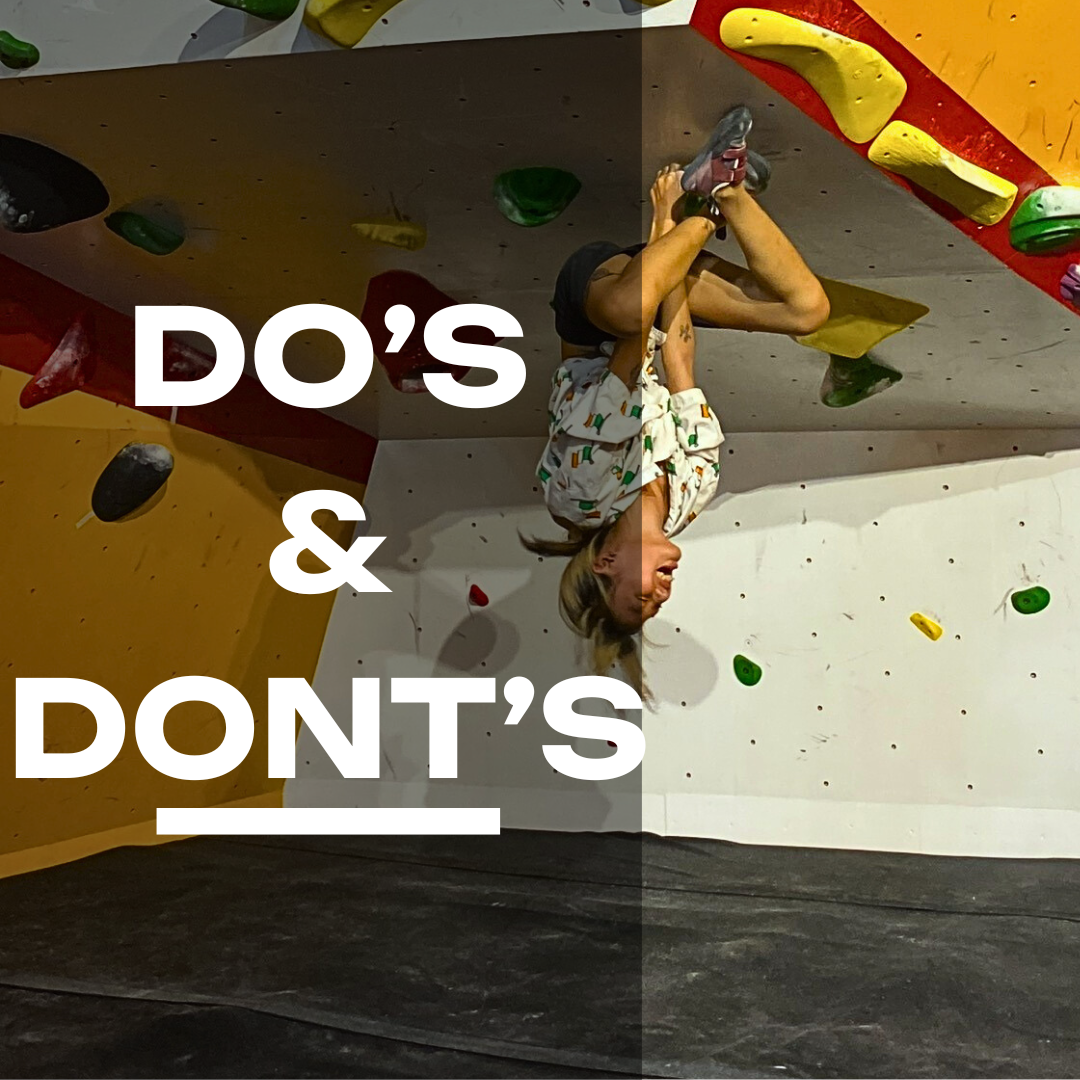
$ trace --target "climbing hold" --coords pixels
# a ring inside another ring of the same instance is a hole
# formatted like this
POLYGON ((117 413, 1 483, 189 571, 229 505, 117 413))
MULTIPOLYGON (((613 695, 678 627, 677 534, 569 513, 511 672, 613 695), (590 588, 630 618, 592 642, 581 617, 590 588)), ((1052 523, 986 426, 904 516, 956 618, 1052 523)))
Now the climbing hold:
POLYGON ((222 6, 238 9, 244 12, 269 21, 280 21, 288 18, 295 12, 300 0, 212 0, 222 6))
POLYGON ((795 339, 801 344, 834 355, 851 359, 862 358, 884 340, 925 316, 931 310, 923 304, 826 278, 819 278, 830 304, 830 314, 826 323, 814 333, 795 339))
POLYGON ((92 321, 89 313, 82 313, 65 333, 56 348, 22 389, 19 400, 20 405, 26 409, 80 388, 93 377, 96 366, 96 352, 94 347, 92 321))
POLYGON ((1010 222, 1010 240, 1014 248, 1027 254, 1040 254, 1057 253, 1080 249, 1080 187, 1062 186, 1047 186, 1032 192, 1019 207, 1010 222))
POLYGON ((792 69, 810 84, 823 100, 843 134, 854 143, 868 143, 886 125, 906 95, 907 84, 900 72, 882 55, 870 46, 813 24, 772 11, 754 8, 740 8, 729 12, 720 23, 720 36, 725 46, 737 52, 780 63, 792 69))
POLYGON ((734 657, 733 666, 736 677, 741 684, 748 686, 754 686, 759 682, 762 676, 762 671, 761 667, 743 655, 739 654, 734 657))
POLYGON ((942 635, 943 631, 941 626, 934 621, 919 613, 915 613, 910 616, 910 621, 914 625, 924 634, 933 641, 937 641, 942 635))
POLYGON ((159 444, 133 442, 128 444, 119 451, 102 472, 92 493, 91 506, 95 515, 103 522, 117 521, 138 509, 151 499, 166 482, 174 467, 174 459, 169 450, 159 444))
POLYGON ((870 147, 868 155, 870 160, 884 169, 902 176, 945 201, 975 222, 985 225, 993 225, 1002 219, 1012 206, 1018 191, 1015 184, 962 158, 943 147, 924 131, 901 121, 895 121, 887 126, 870 147))
POLYGON ((39 232, 69 224, 101 213, 108 207, 109 197, 103 184, 91 171, 72 159, 46 146, 14 136, 0 135, 0 225, 11 232, 24 233, 39 232))
POLYGON ((36 65, 40 59, 40 52, 33 44, 20 40, 7 31, 0 31, 0 63, 9 68, 16 69, 25 69, 36 65))
POLYGON ((499 175, 494 182, 493 194, 497 208, 510 221, 521 226, 532 227, 543 225, 555 219, 565 210, 581 190, 581 181, 571 173, 557 168, 537 167, 512 170, 499 175))
MULTIPOLYGON (((457 303, 420 275, 405 271, 393 270, 378 275, 370 280, 360 320, 371 335, 375 355, 395 388, 406 393, 427 392, 427 387, 422 377, 426 373, 447 372, 460 382, 471 369, 457 365, 449 365, 435 359, 425 348, 423 328, 435 313, 457 303), (395 342, 395 352, 388 351, 393 337, 385 322, 387 312, 396 305, 403 305, 412 311, 414 318, 413 327, 403 344, 395 342)), ((493 345, 500 340, 489 329, 482 327, 463 327, 455 332, 456 341, 470 344, 493 345)))
POLYGON ((874 361, 869 355, 853 359, 831 354, 829 365, 820 390, 820 398, 823 404, 832 408, 849 407, 886 390, 903 378, 901 372, 874 361))
POLYGON ((1080 264, 1072 264, 1066 270, 1059 284, 1060 294, 1063 299, 1080 309, 1080 264))
POLYGON ((401 0, 307 0, 303 21, 311 30, 320 33, 341 46, 349 48, 355 46, 382 17, 401 0))
POLYGON ((482 589, 477 584, 472 584, 469 590, 468 599, 470 604, 479 607, 485 607, 489 604, 489 599, 482 589))
POLYGON ((1041 586, 1034 586, 1024 590, 1013 593, 1010 599, 1014 609, 1021 614, 1034 614, 1044 611, 1049 604, 1051 597, 1049 591, 1041 586))
POLYGON ((216 359, 183 342, 173 338, 166 338, 162 364, 164 381, 194 381, 208 374, 215 367, 216 359))
POLYGON ((105 225, 113 232, 135 246, 152 254, 160 256, 171 254, 179 248, 184 240, 184 235, 164 226, 154 222, 142 215, 131 211, 117 211, 105 218, 105 225))
POLYGON ((373 221, 353 222, 352 227, 361 237, 379 243, 413 251, 423 248, 427 238, 426 228, 420 224, 405 220, 373 221))
POLYGON ((609 740, 606 740, 609 747, 617 748, 617 744, 609 740))

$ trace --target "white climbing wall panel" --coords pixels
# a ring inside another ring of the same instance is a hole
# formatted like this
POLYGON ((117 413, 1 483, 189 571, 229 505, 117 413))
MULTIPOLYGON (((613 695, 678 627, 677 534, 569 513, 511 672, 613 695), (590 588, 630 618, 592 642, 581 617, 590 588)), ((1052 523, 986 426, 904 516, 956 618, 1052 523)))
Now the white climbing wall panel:
MULTIPOLYGON (((208 0, 38 0, 14 4, 15 10, 5 16, 4 28, 39 47, 42 59, 33 69, 6 74, 13 78, 223 59, 340 50, 339 46, 307 28, 302 21, 304 0, 291 17, 280 22, 269 22, 208 0)), ((652 9, 630 0, 400 0, 361 41, 357 48, 607 30, 688 24, 695 0, 673 0, 652 9)))
MULTIPOLYGON (((643 720, 648 744, 643 772, 603 785, 554 776, 539 747, 555 740, 535 705, 519 728, 502 728, 506 704, 462 710, 459 780, 427 780, 425 709, 383 704, 384 771, 380 781, 342 781, 306 731, 300 736, 298 779, 285 787, 291 805, 501 805, 506 826, 566 829, 628 828, 758 843, 873 848, 953 855, 1080 856, 1080 756, 1076 752, 1080 694, 1073 602, 1080 590, 1080 432, 964 432, 735 433, 724 447, 724 494, 680 540, 685 552, 673 599, 651 626, 647 673, 660 702, 643 720), (1040 615, 1019 616, 1007 601, 1011 591, 1037 582, 1051 590, 1051 606, 1040 615), (743 687, 731 672, 734 654, 745 653, 765 670, 757 687, 743 687), (934 643, 909 622, 920 611, 945 627, 934 643)), ((315 688, 347 725, 349 680, 354 676, 455 675, 532 678, 540 691, 582 669, 556 611, 557 562, 539 561, 516 545, 516 530, 553 535, 532 486, 538 439, 382 443, 367 496, 371 532, 388 538, 369 563, 394 591, 383 595, 339 594, 321 658, 315 688), (472 581, 486 590, 491 606, 469 611, 465 597, 472 581)))

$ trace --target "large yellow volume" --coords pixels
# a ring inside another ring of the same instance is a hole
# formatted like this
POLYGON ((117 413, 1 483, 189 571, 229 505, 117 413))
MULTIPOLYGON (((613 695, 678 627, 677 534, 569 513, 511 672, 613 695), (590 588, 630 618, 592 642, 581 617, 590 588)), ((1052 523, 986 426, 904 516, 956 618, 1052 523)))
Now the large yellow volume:
POLYGON ((818 26, 776 12, 753 8, 739 8, 728 13, 721 22, 720 33, 723 43, 732 50, 783 64, 796 72, 810 84, 823 100, 843 134, 854 143, 865 143, 874 138, 889 121, 906 94, 907 84, 900 72, 873 47, 818 26))
POLYGON ((1015 184, 962 158, 943 147, 924 131, 901 121, 895 121, 887 126, 870 147, 868 155, 870 160, 881 167, 904 177, 947 202, 969 218, 980 224, 993 226, 1009 212, 1019 190, 1015 184))
POLYGON ((828 278, 818 278, 830 302, 830 316, 826 323, 814 333, 797 338, 800 344, 842 357, 853 359, 861 358, 888 337, 906 328, 928 313, 930 309, 922 304, 828 278))
POLYGON ((382 16, 395 6, 401 0, 308 0, 303 18, 305 25, 340 45, 351 48, 361 40, 382 16))

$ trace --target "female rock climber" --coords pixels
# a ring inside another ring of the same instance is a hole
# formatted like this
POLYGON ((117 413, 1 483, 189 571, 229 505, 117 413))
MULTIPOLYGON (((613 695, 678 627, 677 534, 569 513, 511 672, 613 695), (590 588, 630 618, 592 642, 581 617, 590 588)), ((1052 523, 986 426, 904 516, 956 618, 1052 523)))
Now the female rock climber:
POLYGON ((813 332, 828 319, 829 305, 821 286, 793 246, 752 197, 768 182, 767 166, 755 154, 748 163, 747 139, 752 122, 749 110, 739 106, 724 117, 701 152, 684 170, 673 164, 659 171, 651 191, 654 218, 647 243, 627 250, 606 242, 589 244, 572 255, 560 272, 552 305, 562 343, 562 364, 554 374, 549 413, 550 438, 538 470, 549 512, 567 534, 566 540, 521 539, 531 552, 569 557, 560 584, 560 611, 569 628, 589 643, 593 670, 605 674, 618 661, 630 681, 644 688, 637 634, 670 597, 681 551, 672 541, 714 497, 718 484, 721 429, 694 377, 695 325, 800 335, 813 332), (746 270, 701 250, 723 222, 730 228, 746 259, 746 270), (659 349, 667 385, 660 385, 652 363, 659 349))

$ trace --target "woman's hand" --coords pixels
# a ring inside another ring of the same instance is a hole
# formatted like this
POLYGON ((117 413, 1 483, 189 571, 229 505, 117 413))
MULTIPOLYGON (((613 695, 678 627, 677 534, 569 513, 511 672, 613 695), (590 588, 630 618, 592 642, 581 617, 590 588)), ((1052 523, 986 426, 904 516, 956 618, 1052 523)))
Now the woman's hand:
POLYGON ((682 168, 677 162, 665 166, 658 172, 650 191, 650 196, 653 207, 653 221, 650 233, 650 242, 654 241, 674 228, 673 209, 676 203, 683 193, 681 185, 682 168))

